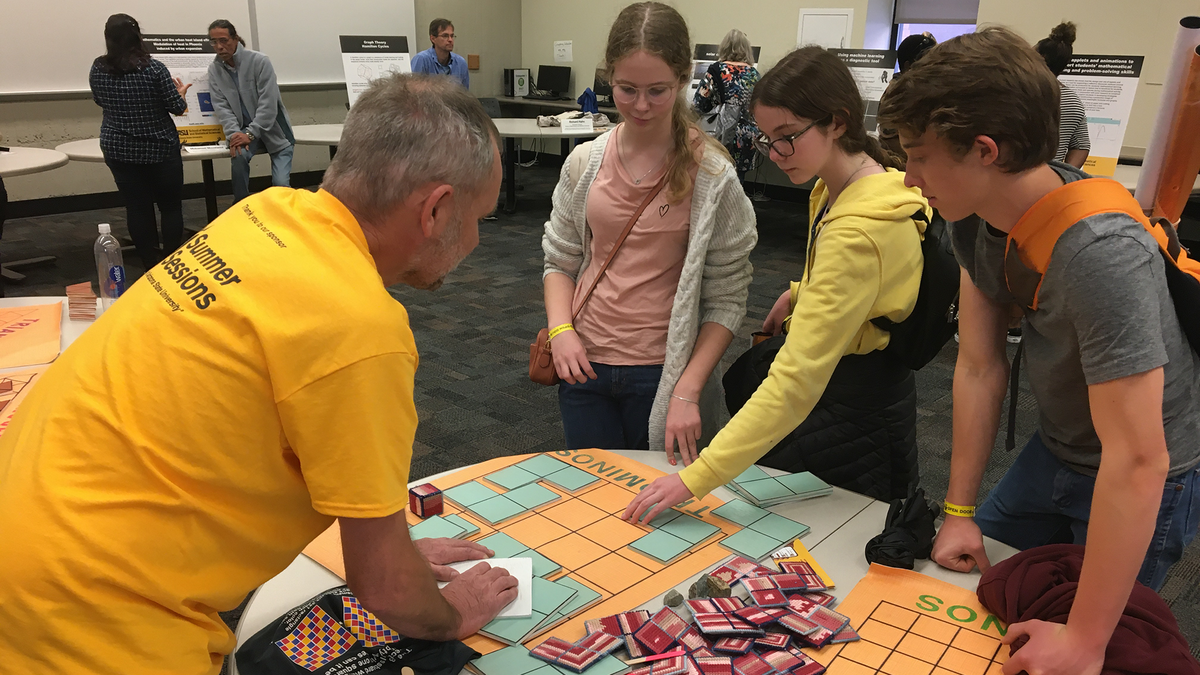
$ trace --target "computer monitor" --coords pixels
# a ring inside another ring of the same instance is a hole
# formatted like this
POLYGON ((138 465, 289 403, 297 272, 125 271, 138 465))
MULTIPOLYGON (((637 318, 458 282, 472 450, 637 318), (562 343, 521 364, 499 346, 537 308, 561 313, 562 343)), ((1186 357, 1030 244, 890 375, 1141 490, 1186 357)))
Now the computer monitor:
POLYGON ((595 74, 594 82, 592 88, 598 100, 603 100, 607 102, 611 101, 612 93, 612 85, 605 79, 603 69, 597 68, 595 74))
POLYGON ((571 67, 540 65, 538 71, 537 88, 544 92, 550 92, 561 95, 569 93, 570 87, 570 83, 571 67))

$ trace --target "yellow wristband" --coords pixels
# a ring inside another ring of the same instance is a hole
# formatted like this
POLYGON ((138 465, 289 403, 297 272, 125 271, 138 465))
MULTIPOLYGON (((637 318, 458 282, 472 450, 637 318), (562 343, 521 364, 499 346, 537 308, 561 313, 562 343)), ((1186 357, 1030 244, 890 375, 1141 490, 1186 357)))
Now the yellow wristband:
POLYGON ((551 340, 562 333, 575 330, 572 323, 565 323, 550 330, 548 336, 548 340, 551 340))
POLYGON ((944 505, 944 511, 946 514, 960 517, 975 517, 976 506, 963 506, 945 502, 944 505))

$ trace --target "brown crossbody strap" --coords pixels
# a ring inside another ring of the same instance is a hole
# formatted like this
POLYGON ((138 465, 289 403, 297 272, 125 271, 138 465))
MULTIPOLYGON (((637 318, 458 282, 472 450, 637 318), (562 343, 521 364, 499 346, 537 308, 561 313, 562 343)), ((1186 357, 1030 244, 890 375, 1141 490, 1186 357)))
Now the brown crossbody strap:
POLYGON ((576 310, 572 313, 572 323, 576 319, 584 306, 588 301, 620 248, 644 211, 663 189, 666 181, 665 174, 654 187, 635 212, 628 222, 593 282, 576 310))

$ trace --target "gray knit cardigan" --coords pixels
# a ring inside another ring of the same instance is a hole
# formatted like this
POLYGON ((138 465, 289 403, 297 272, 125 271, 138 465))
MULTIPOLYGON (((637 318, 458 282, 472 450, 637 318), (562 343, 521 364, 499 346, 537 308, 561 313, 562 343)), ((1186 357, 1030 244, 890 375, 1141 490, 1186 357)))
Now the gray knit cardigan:
MULTIPOLYGON (((736 335, 744 315, 753 268, 748 258, 757 241, 755 212, 728 160, 713 152, 706 152, 698 169, 692 195, 687 251, 669 321, 664 367, 649 420, 650 450, 665 451, 665 423, 670 396, 688 363, 702 323, 713 322, 725 327, 736 335)), ((588 194, 602 160, 611 131, 577 147, 563 167, 552 198, 552 209, 543 237, 544 275, 557 272, 574 279, 590 264, 592 234, 586 220, 588 194), (583 166, 581 173, 572 177, 572 166, 583 166)), ((719 373, 714 368, 701 394, 702 437, 700 447, 705 447, 717 432, 724 400, 719 373)))

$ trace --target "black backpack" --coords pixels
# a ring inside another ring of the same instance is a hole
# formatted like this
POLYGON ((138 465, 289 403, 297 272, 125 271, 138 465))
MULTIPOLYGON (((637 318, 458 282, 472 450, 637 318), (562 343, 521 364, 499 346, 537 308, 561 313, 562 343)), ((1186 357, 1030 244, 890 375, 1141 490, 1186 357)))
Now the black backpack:
POLYGON ((935 211, 932 219, 927 218, 923 210, 919 210, 912 215, 912 219, 926 222, 925 235, 921 246, 924 261, 916 303, 911 315, 898 324, 882 316, 872 319, 872 323, 891 334, 889 343, 884 351, 894 356, 912 370, 918 370, 932 360, 955 333, 960 280, 960 268, 954 254, 951 239, 950 225, 935 211))

